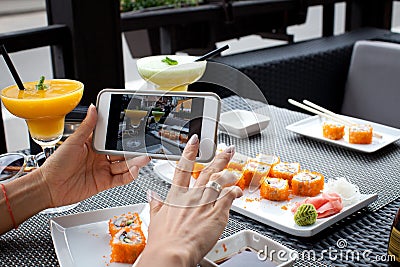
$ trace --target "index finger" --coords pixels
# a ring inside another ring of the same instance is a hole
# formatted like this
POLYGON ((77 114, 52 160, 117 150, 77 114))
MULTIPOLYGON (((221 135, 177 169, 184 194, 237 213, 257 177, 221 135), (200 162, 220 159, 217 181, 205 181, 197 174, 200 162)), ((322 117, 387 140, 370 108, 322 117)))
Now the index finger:
POLYGON ((188 188, 190 183, 191 174, 198 151, 199 147, 199 140, 197 134, 194 134, 189 140, 184 150, 181 158, 176 166, 174 175, 173 180, 173 185, 188 188))
POLYGON ((235 152, 235 148, 232 144, 231 146, 227 147, 224 151, 215 156, 214 160, 206 167, 202 170, 197 180, 196 181, 196 186, 200 187, 206 185, 209 180, 211 175, 218 172, 222 171, 227 165, 231 159, 235 152))

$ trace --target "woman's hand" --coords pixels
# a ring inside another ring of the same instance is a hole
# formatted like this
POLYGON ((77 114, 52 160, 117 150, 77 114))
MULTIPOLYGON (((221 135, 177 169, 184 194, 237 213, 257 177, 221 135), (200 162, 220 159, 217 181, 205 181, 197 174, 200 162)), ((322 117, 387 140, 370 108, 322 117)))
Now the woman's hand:
POLYGON ((48 158, 39 170, 45 185, 47 185, 50 207, 55 207, 75 203, 87 198, 97 193, 115 186, 123 185, 127 184, 138 176, 139 169, 147 164, 151 160, 147 157, 143 156, 127 160, 122 156, 110 156, 109 158, 105 155, 96 153, 92 148, 92 133, 95 127, 97 119, 97 112, 95 107, 91 105, 88 110, 87 116, 78 129, 57 149, 55 153, 48 158))
POLYGON ((228 221, 230 207, 234 199, 242 195, 241 189, 236 186, 228 186, 236 183, 236 177, 230 173, 223 171, 234 153, 234 147, 229 147, 223 152, 217 155, 213 162, 202 171, 193 188, 189 188, 191 173, 199 146, 198 138, 195 134, 189 141, 177 166, 174 177, 172 186, 164 203, 155 195, 151 196, 150 205, 151 209, 148 242, 140 260, 136 266, 196 266, 215 244, 222 233, 228 221), (209 181, 214 181, 224 188, 220 191, 216 185, 211 187, 209 181))

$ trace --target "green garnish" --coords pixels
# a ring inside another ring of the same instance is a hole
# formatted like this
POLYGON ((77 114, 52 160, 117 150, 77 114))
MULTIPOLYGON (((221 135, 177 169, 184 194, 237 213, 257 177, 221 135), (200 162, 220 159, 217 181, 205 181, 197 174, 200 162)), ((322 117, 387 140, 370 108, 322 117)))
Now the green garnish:
POLYGON ((317 211, 314 206, 315 205, 309 204, 302 204, 297 210, 294 216, 295 223, 300 226, 304 226, 311 225, 315 223, 318 215, 317 211))
POLYGON ((44 90, 48 88, 48 86, 44 84, 45 78, 44 76, 41 76, 39 81, 37 85, 35 85, 35 86, 37 90, 44 90))
POLYGON ((162 62, 164 62, 168 64, 169 65, 177 65, 178 63, 179 62, 168 57, 165 57, 165 59, 162 59, 162 62))

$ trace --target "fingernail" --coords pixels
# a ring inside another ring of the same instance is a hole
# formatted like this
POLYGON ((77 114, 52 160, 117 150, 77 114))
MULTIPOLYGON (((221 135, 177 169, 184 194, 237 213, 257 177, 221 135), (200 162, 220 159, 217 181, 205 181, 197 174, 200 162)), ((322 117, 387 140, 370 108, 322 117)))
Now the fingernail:
POLYGON ((197 144, 198 142, 198 136, 197 134, 193 134, 190 139, 189 138, 188 144, 193 145, 197 144))
POLYGON ((235 151, 235 146, 233 145, 231 145, 225 149, 224 152, 230 154, 234 153, 235 151))

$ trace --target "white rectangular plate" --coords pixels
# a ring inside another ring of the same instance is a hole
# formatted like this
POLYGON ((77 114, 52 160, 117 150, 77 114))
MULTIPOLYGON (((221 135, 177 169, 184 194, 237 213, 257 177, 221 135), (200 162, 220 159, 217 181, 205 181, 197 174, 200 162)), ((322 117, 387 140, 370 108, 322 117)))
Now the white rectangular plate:
POLYGON ((373 140, 371 144, 350 144, 348 141, 347 133, 344 138, 340 140, 333 140, 323 137, 322 132, 322 123, 323 121, 320 116, 316 115, 311 117, 304 119, 290 125, 286 126, 286 129, 293 132, 315 139, 321 141, 336 145, 355 150, 362 152, 369 153, 374 152, 400 139, 400 129, 395 128, 376 123, 350 117, 344 116, 342 117, 350 119, 356 123, 363 124, 370 124, 373 128, 374 132, 381 134, 382 138, 373 137, 373 140))
POLYGON ((129 212, 138 212, 142 222, 142 229, 146 238, 148 225, 150 221, 149 214, 149 206, 146 204, 134 204, 136 205, 125 206, 87 212, 71 215, 57 217, 50 220, 50 226, 52 239, 59 262, 61 267, 98 267, 102 266, 109 267, 125 267, 132 266, 131 264, 115 263, 110 263, 110 259, 111 249, 109 243, 111 237, 108 232, 108 220, 114 216, 129 212))
MULTIPOLYGON (((343 210, 339 213, 329 217, 317 220, 315 224, 308 226, 299 226, 295 223, 291 209, 295 204, 306 198, 304 197, 290 195, 291 200, 278 202, 262 199, 258 190, 251 192, 246 188, 242 197, 233 201, 232 210, 270 226, 296 236, 304 236, 308 237, 314 235, 349 215, 373 202, 377 199, 377 194, 361 194, 359 201, 352 205, 343 208, 343 210)), ((158 161, 154 167, 154 172, 162 179, 171 184, 174 173, 175 162, 167 161, 158 161)), ((192 176, 190 185, 193 185, 195 180, 192 176)))

